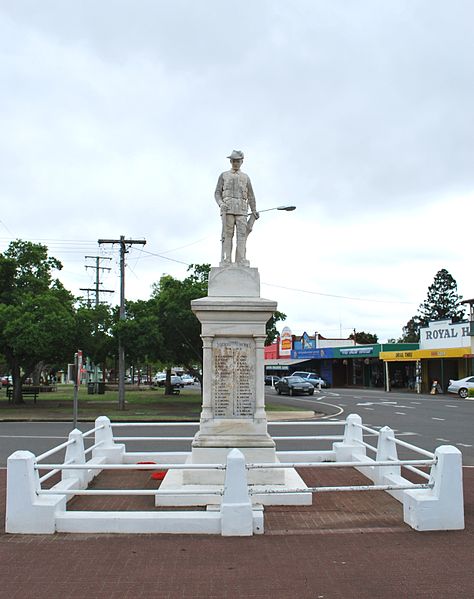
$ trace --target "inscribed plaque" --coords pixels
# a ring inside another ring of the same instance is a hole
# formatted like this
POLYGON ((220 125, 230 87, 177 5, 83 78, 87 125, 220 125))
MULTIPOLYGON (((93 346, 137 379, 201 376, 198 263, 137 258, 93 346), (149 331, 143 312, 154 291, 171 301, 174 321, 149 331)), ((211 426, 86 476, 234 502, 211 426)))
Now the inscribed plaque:
POLYGON ((213 354, 212 399, 214 418, 253 418, 255 410, 255 343, 253 339, 215 338, 212 349, 213 354))

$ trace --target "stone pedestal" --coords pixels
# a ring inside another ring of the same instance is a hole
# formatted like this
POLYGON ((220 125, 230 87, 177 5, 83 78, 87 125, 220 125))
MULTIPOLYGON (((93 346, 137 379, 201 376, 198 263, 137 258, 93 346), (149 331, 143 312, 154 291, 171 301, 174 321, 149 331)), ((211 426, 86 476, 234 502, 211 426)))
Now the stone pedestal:
MULTIPOLYGON (((192 463, 223 463, 230 448, 239 448, 248 462, 276 462, 275 444, 268 433, 264 399, 264 343, 266 336, 266 323, 276 309, 276 302, 260 298, 260 283, 257 269, 232 265, 225 267, 214 268, 210 271, 208 297, 192 301, 192 309, 202 324, 203 352, 203 400, 199 432, 195 436, 192 446, 192 463)), ((284 475, 283 470, 249 471, 249 482, 283 483, 284 475)), ((223 473, 219 471, 189 471, 184 473, 184 481, 193 484, 204 478, 215 484, 223 481, 223 473)))
MULTIPOLYGON (((197 464, 225 463, 230 449, 237 448, 244 454, 247 463, 267 463, 278 462, 274 442, 267 430, 264 389, 264 344, 266 337, 266 324, 277 307, 276 301, 260 298, 260 281, 257 269, 234 264, 210 269, 208 296, 191 302, 191 306, 202 326, 203 352, 203 366, 202 407, 199 430, 194 438, 188 463, 197 464)), ((218 470, 185 470, 179 473, 168 474, 161 486, 163 490, 182 485, 195 487, 223 485, 225 472, 218 470)), ((263 488, 267 486, 285 488, 287 478, 301 489, 306 486, 293 469, 266 469, 248 470, 248 482, 263 488)), ((156 503, 169 504, 164 495, 156 503)), ((269 499, 270 503, 287 503, 286 497, 283 502, 269 499)), ((309 501, 306 493, 304 504, 309 501)))

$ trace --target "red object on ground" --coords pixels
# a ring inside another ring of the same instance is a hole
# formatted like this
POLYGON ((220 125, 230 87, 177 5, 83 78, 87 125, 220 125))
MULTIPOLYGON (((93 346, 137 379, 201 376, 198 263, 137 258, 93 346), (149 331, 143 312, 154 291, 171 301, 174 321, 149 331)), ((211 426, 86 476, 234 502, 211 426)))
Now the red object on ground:
MULTIPOLYGON (((161 471, 157 471, 152 473, 150 478, 154 480, 163 480, 167 473, 167 470, 163 470, 161 471)), ((137 464, 156 464, 156 462, 152 461, 140 461, 142 462, 137 462, 137 464)))

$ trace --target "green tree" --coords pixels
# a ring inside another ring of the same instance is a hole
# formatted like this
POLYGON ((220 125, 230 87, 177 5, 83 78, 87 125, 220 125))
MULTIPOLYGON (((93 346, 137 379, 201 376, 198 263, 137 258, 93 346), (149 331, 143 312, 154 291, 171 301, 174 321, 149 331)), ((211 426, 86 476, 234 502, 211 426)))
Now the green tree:
POLYGON ((275 311, 270 319, 266 322, 266 330, 267 336, 265 342, 266 346, 270 345, 276 340, 279 335, 279 331, 277 330, 276 326, 278 322, 286 320, 287 316, 283 313, 279 311, 275 311))
POLYGON ((402 343, 417 343, 419 340, 420 318, 416 315, 409 320, 402 330, 402 337, 398 341, 402 343))
POLYGON ((109 304, 100 304, 96 306, 92 306, 81 302, 77 308, 75 315, 76 321, 75 344, 75 348, 83 351, 84 355, 89 357, 96 364, 101 364, 104 371, 107 359, 116 353, 116 342, 113 335, 113 326, 118 317, 118 311, 116 315, 109 304))
POLYGON ((138 366, 142 363, 157 362, 160 358, 163 345, 160 323, 155 300, 152 298, 145 301, 142 300, 126 302, 126 318, 117 322, 114 326, 114 334, 116 338, 120 335, 125 348, 127 361, 133 365, 138 366))
POLYGON ((4 355, 12 374, 13 382, 13 402, 18 404, 23 402, 21 394, 21 386, 39 362, 52 363, 65 360, 72 352, 75 328, 74 298, 57 279, 53 279, 52 272, 62 268, 61 262, 49 256, 46 246, 16 239, 0 257, 0 352, 4 355))
POLYGON ((378 336, 375 334, 369 333, 362 331, 358 332, 354 331, 348 338, 354 340, 356 344, 374 344, 378 342, 378 336))
POLYGON ((403 329, 403 334, 400 340, 402 342, 418 342, 420 327, 427 326, 430 321, 450 319, 454 322, 459 322, 465 319, 465 308, 459 304, 463 297, 457 293, 457 283, 450 273, 445 269, 441 269, 436 274, 432 284, 428 287, 427 296, 424 302, 418 307, 418 313, 409 320, 403 329))
POLYGON ((180 365, 196 376, 201 376, 202 368, 202 341, 200 336, 201 330, 200 324, 191 309, 191 301, 207 295, 210 264, 190 265, 189 269, 190 273, 185 279, 181 281, 169 275, 164 275, 159 282, 154 284, 153 289, 151 306, 159 324, 162 342, 160 350, 160 361, 167 366, 167 377, 165 393, 171 393, 170 376, 170 368, 174 365, 180 365))

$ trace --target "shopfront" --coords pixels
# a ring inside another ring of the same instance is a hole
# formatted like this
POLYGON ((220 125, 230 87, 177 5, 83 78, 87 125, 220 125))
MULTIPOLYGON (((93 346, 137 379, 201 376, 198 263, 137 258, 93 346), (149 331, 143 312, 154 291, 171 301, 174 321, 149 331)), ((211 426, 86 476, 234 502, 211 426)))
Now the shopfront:
POLYGON ((398 387, 398 381, 406 377, 411 381, 410 387, 422 393, 430 392, 435 382, 438 390, 445 392, 449 384, 449 380, 463 378, 472 374, 471 343, 469 323, 463 322, 454 324, 449 320, 431 322, 420 330, 420 349, 413 351, 382 351, 379 356, 385 365, 385 378, 388 383, 387 390, 398 387))
MULTIPOLYGON (((307 366, 308 370, 316 372, 331 383, 332 387, 350 387, 383 388, 385 384, 385 374, 383 364, 379 356, 382 351, 393 350, 404 351, 418 349, 418 344, 374 344, 357 346, 304 350, 293 350, 291 355, 292 359, 304 359, 311 360, 307 366)), ((415 375, 405 369, 397 374, 397 384, 401 387, 408 387, 415 375)))

